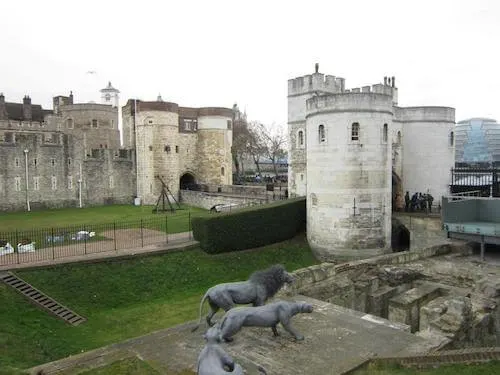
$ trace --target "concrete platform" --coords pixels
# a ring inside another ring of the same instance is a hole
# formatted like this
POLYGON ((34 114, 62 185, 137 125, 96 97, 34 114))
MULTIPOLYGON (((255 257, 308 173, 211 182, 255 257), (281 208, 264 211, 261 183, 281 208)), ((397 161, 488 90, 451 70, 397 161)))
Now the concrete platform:
MULTIPOLYGON (((299 314, 293 318, 293 324, 305 337, 305 341, 297 342, 279 325, 280 337, 273 337, 271 329, 255 328, 245 328, 236 335, 234 342, 222 345, 247 371, 249 375, 258 374, 257 365, 263 366, 270 375, 309 374, 341 374, 363 363, 366 359, 376 356, 399 356, 429 352, 433 346, 431 342, 410 333, 407 325, 390 322, 384 319, 299 295, 291 300, 306 301, 314 305, 314 312, 310 314, 299 314)), ((191 332, 194 322, 175 327, 51 363, 32 369, 32 373, 43 368, 46 374, 72 374, 76 368, 90 368, 113 362, 118 359, 136 355, 152 364, 162 372, 190 369, 195 371, 197 357, 204 345, 202 327, 196 332, 191 332)))

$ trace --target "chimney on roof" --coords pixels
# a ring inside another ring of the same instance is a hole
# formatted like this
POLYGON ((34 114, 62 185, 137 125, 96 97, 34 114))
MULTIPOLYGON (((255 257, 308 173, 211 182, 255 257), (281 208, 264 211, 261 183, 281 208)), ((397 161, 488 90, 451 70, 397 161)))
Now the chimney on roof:
POLYGON ((318 73, 319 71, 319 63, 315 63, 315 73, 318 73))
POLYGON ((8 118, 7 115, 5 101, 5 97, 2 92, 1 94, 0 92, 0 120, 5 120, 8 118))
POLYGON ((23 99, 23 119, 29 121, 33 120, 32 119, 32 110, 31 99, 28 95, 24 95, 26 96, 23 99))

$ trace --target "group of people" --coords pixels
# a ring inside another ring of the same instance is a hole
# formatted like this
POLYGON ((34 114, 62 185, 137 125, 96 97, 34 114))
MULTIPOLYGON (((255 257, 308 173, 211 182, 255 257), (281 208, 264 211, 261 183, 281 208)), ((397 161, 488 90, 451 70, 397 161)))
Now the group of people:
POLYGON ((427 193, 422 194, 420 191, 415 193, 410 197, 409 191, 406 191, 405 198, 405 212, 418 212, 416 211, 424 212, 428 212, 428 213, 432 212, 432 207, 434 198, 431 194, 427 193))

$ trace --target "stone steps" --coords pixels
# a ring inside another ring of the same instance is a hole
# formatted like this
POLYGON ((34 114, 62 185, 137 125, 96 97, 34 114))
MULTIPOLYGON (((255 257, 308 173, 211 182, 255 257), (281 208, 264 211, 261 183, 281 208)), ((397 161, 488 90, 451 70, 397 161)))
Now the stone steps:
POLYGON ((79 315, 32 286, 31 285, 10 272, 0 274, 0 280, 4 282, 4 283, 23 295, 30 300, 30 302, 54 315, 58 318, 74 326, 78 325, 85 322, 87 319, 79 315))

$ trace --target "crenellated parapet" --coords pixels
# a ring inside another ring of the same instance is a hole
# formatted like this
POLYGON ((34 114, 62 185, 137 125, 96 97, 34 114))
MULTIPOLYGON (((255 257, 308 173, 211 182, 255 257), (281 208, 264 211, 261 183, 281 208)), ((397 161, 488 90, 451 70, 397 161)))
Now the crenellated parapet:
POLYGON ((288 96, 302 95, 304 94, 317 92, 340 93, 345 90, 345 79, 340 77, 336 77, 332 75, 325 75, 321 73, 315 73, 313 74, 307 75, 288 80, 288 96))
POLYGON ((309 99, 306 102, 307 117, 314 113, 323 112, 354 112, 359 111, 384 112, 392 115, 393 110, 392 101, 392 96, 388 94, 368 92, 346 92, 339 94, 333 94, 321 96, 316 96, 309 99))

